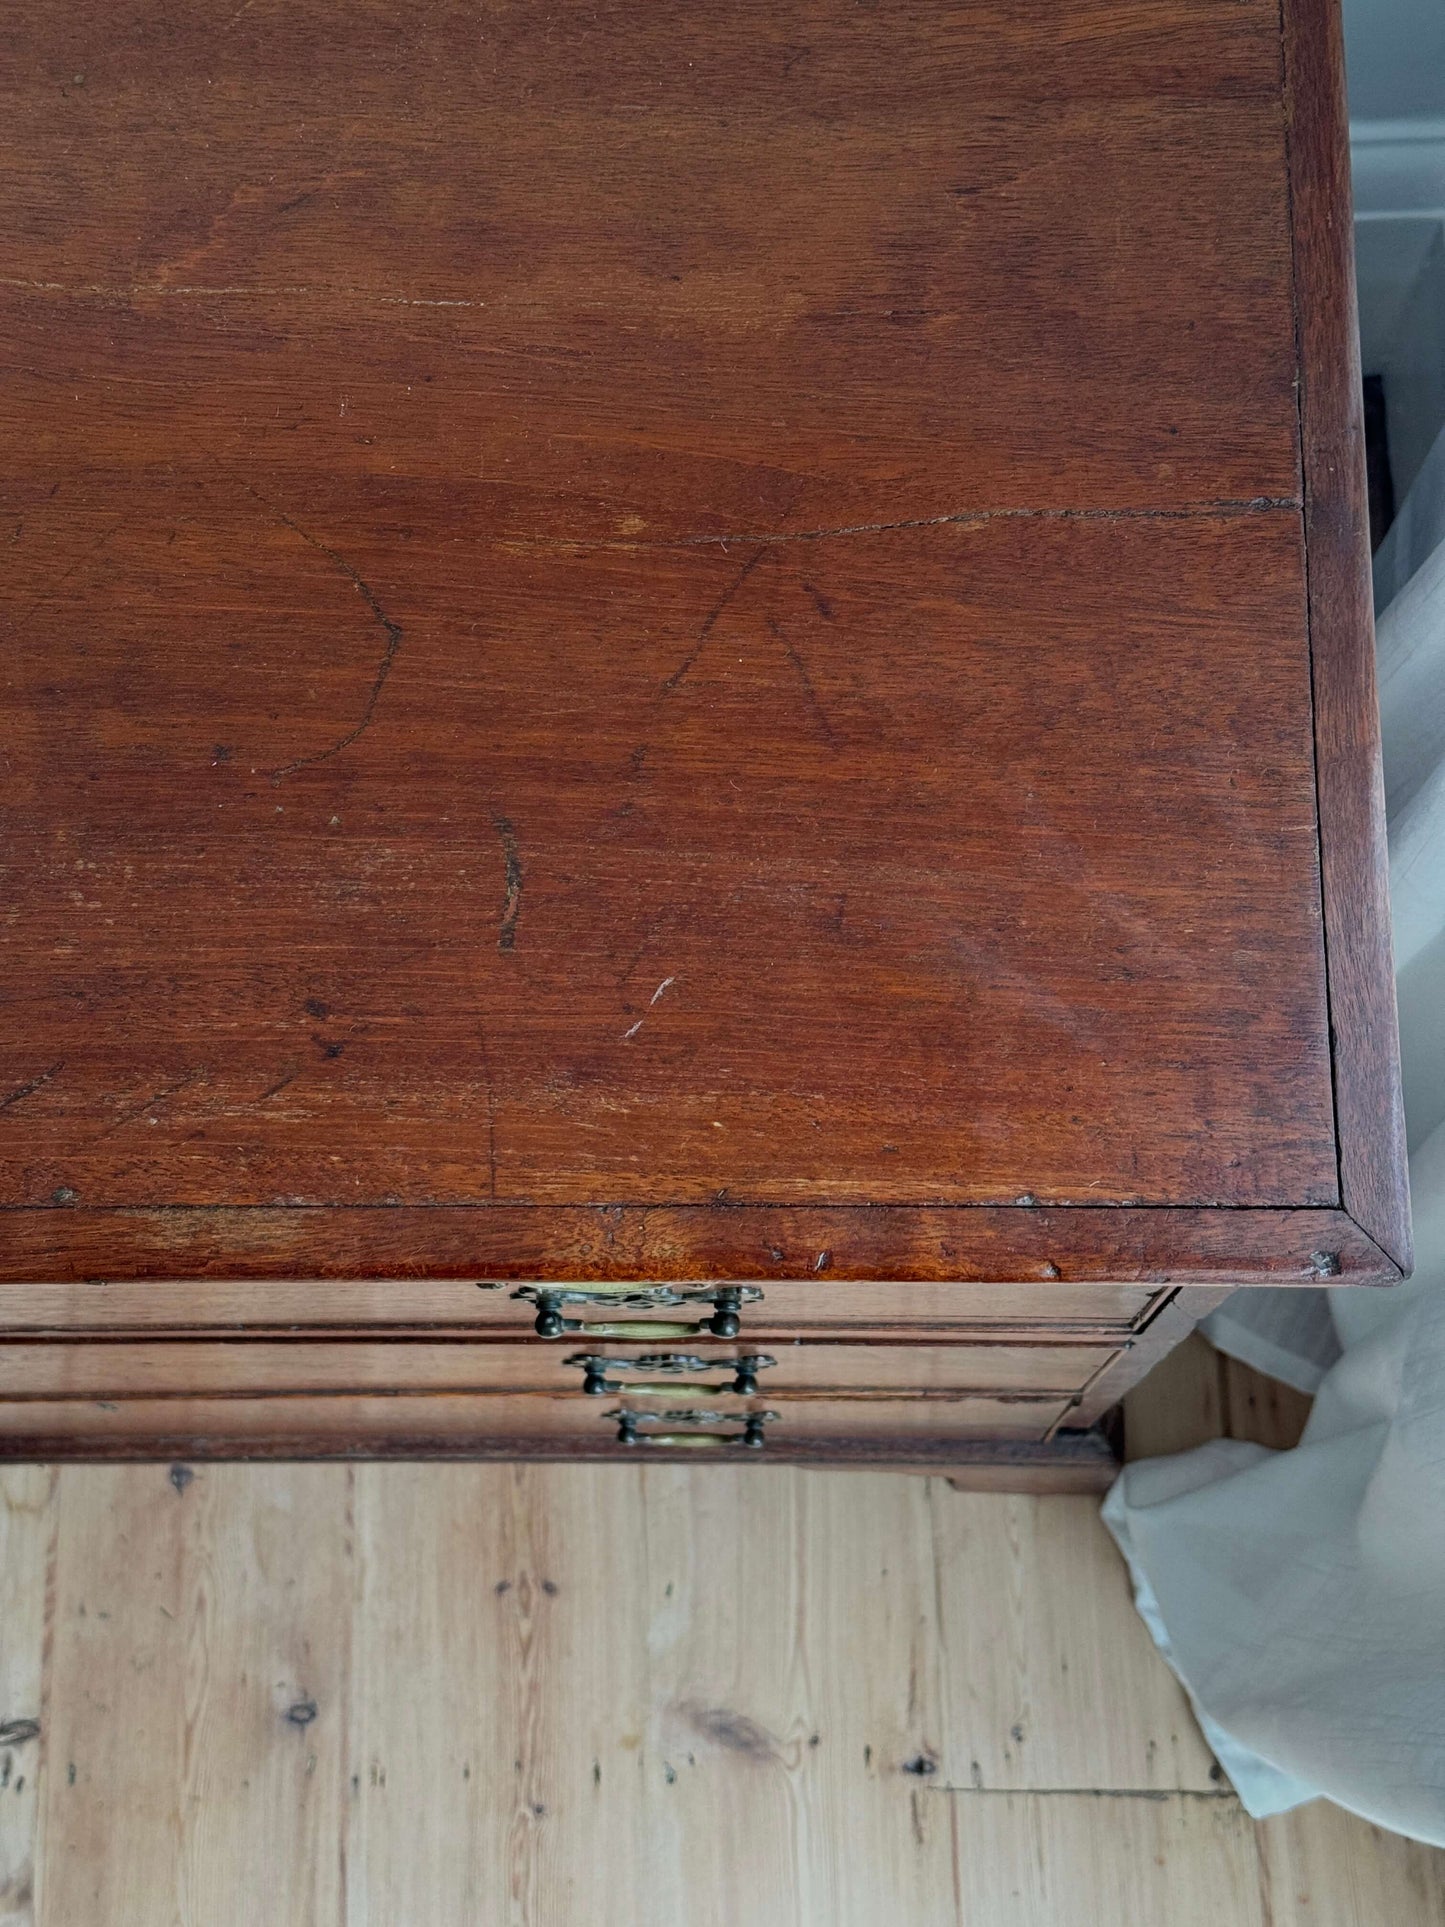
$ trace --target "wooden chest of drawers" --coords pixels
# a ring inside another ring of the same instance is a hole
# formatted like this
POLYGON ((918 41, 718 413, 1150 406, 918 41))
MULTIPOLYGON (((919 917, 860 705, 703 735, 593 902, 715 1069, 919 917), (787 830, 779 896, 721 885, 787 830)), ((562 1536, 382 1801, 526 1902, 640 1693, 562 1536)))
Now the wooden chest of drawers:
POLYGON ((0 706, 6 881, 0 932, 0 1454, 675 1454, 931 1465, 991 1482, 1099 1483, 1112 1464, 1098 1421, 1146 1365, 1236 1284, 1393 1281, 1410 1264, 1383 876, 1338 26, 1329 0, 1210 1, 1194 6, 783 3, 730 9, 252 3, 221 27, 142 0, 95 12, 56 0, 18 26, 5 112, 20 136, 1 299, 7 640, 0 706))

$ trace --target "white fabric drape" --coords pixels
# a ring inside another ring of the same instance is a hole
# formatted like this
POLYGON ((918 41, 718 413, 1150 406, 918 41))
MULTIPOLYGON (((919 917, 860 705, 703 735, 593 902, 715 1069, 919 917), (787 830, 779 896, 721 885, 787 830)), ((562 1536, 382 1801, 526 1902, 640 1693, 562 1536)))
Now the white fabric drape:
POLYGON ((1377 631, 1390 848, 1392 905, 1416 1245, 1416 1277, 1395 1291, 1241 1292, 1205 1325, 1220 1347, 1318 1396, 1299 1448, 1281 1454, 1232 1440, 1127 1467, 1105 1502, 1104 1517, 1131 1566, 1137 1602, 1161 1649, 1186 1686, 1209 1739, 1249 1810, 1257 1818, 1323 1795, 1379 1824, 1445 1847, 1445 435, 1439 438, 1376 559, 1377 631))

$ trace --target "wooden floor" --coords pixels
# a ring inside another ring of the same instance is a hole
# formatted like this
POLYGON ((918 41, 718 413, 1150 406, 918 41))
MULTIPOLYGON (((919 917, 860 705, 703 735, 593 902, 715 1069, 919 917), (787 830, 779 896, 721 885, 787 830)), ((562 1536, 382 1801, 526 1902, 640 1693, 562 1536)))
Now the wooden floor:
MULTIPOLYGON (((1124 1573, 1088 1499, 967 1496, 938 1479, 752 1469, 390 1466, 9 1469, 0 1481, 0 1922, 16 1927, 501 1927, 502 1923, 636 1927, 892 1927, 1119 1927, 1425 1927, 1445 1919, 1445 1856, 1381 1833, 1323 1805, 1256 1827, 1220 1780, 1183 1700, 1130 1607, 1124 1573)), ((1299 1401, 1261 1391, 1192 1343, 1139 1397, 1130 1423, 1135 1450, 1187 1442, 1223 1428, 1288 1433, 1299 1401)))

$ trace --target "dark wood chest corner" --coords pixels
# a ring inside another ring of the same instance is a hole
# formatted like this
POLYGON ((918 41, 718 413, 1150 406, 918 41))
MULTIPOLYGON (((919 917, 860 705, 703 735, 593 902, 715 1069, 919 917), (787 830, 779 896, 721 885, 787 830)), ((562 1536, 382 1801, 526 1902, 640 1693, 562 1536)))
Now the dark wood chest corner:
POLYGON ((20 138, 0 304, 7 637, 0 712, 8 893, 0 930, 0 1456, 647 1457, 918 1467, 984 1486, 1096 1489, 1113 1475, 1104 1415, 1155 1360, 1238 1285, 1393 1282, 1410 1268, 1379 767, 1339 24, 1334 1, 1204 0, 1167 19, 1107 0, 1038 11, 921 0, 875 13, 829 0, 695 7, 341 11, 331 0, 241 9, 222 35, 130 0, 100 17, 63 3, 26 19, 5 105, 20 138))

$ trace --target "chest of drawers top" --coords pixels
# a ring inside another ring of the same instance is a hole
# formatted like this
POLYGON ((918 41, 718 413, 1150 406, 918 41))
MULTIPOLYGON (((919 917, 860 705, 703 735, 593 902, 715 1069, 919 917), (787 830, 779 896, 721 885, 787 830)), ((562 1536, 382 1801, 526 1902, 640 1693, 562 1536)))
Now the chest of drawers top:
POLYGON ((5 114, 18 136, 1 309, 8 633, 0 705, 8 899, 0 926, 0 1278, 447 1278, 1126 1282, 1397 1277, 1408 1261, 1383 885, 1337 24, 1326 0, 1165 5, 779 5, 243 7, 222 31, 144 0, 38 9, 20 25, 5 114))

